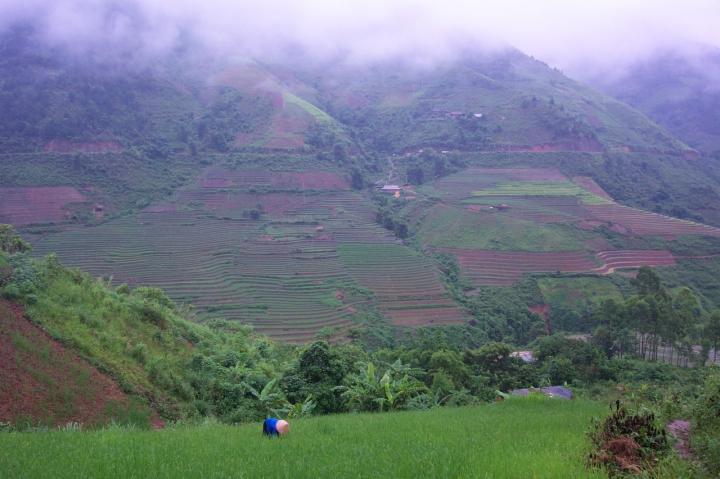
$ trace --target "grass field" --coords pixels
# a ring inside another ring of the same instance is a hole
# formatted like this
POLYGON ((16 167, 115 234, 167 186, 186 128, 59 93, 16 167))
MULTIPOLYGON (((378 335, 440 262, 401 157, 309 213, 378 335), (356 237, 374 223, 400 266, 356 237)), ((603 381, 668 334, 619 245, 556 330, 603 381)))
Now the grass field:
POLYGON ((561 225, 536 223, 522 219, 511 217, 501 212, 485 212, 477 213, 451 206, 437 205, 428 210, 418 232, 421 243, 428 246, 513 251, 564 251, 582 249, 582 233, 561 225))
POLYGON ((491 188, 471 192, 475 196, 572 196, 577 198, 586 204, 605 204, 611 201, 594 194, 587 190, 575 184, 568 181, 564 182, 534 182, 526 181, 524 182, 511 182, 501 183, 491 188))
POLYGON ((590 302, 598 302, 608 299, 622 300, 622 296, 617 287, 607 278, 578 277, 576 278, 540 278, 537 282, 540 289, 546 302, 550 304, 561 304, 571 309, 578 309, 590 302))
POLYGON ((585 436, 591 417, 602 415, 606 408, 600 403, 577 400, 569 402, 536 398, 518 399, 478 407, 437 409, 432 411, 328 416, 293 421, 291 435, 278 441, 261 438, 260 425, 179 427, 158 431, 139 431, 115 429, 93 432, 14 433, 0 435, 0 476, 19 478, 53 477, 58 478, 84 477, 223 478, 289 477, 296 478, 410 478, 414 477, 477 478, 541 478, 606 477, 599 472, 584 470, 583 455, 586 447, 585 436))

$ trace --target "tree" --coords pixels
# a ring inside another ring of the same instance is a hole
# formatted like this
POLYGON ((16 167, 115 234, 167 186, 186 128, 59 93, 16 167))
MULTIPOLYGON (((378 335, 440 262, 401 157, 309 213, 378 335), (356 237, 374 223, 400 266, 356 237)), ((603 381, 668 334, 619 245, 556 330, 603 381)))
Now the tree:
POLYGON ((720 341, 720 310, 715 310, 709 317, 703 329, 704 336, 709 340, 712 345, 713 349, 713 361, 717 361, 717 348, 720 341))
POLYGON ((509 344, 497 342, 487 344, 476 350, 467 350, 464 355, 463 361, 472 368, 474 373, 483 376, 489 376, 492 385, 499 389, 506 390, 511 389, 519 385, 522 380, 523 374, 522 370, 523 364, 522 360, 512 356, 513 349, 509 344))
POLYGON ((336 388, 341 384, 349 368, 348 362, 344 360, 337 350, 331 348, 326 341, 316 341, 307 347, 301 354, 295 367, 288 372, 283 378, 282 383, 283 388, 290 402, 297 403, 304 401, 310 395, 313 399, 319 412, 340 412, 343 408, 343 400, 336 388))
POLYGON ((644 266, 639 269, 637 277, 632 280, 632 284, 638 289, 640 296, 645 296, 658 293, 661 288, 661 284, 659 276, 650 267, 644 266))
POLYGON ((609 358, 615 355, 622 357, 625 352, 631 349, 634 343, 634 335, 629 327, 627 310, 624 304, 612 299, 605 299, 594 312, 592 316, 595 323, 600 325, 593 335, 593 343, 605 351, 609 358))
MULTIPOLYGON (((684 344, 691 343, 690 336, 695 328, 696 321, 699 314, 699 302, 693 291, 686 287, 682 287, 672 300, 672 314, 667 316, 663 331, 663 335, 670 347, 670 360, 672 363, 672 354, 674 346, 679 342, 684 344)), ((687 354, 688 348, 683 348, 687 354)), ((678 355, 678 365, 680 360, 680 355, 678 355)), ((689 348, 691 352, 693 348, 689 348)))
POLYGON ((346 161, 347 157, 347 153, 345 147, 341 144, 335 144, 333 148, 333 157, 336 163, 343 163, 346 161))
POLYGON ((12 225, 6 224, 0 224, 0 250, 9 254, 13 254, 27 252, 31 250, 31 245, 22 239, 15 230, 12 225))
POLYGON ((407 181, 411 184, 416 185, 421 185, 424 181, 424 173, 422 169, 418 165, 408 169, 407 172, 407 181))
POLYGON ((351 187, 356 190, 360 190, 364 188, 365 182, 364 178, 361 172, 357 169, 353 169, 351 176, 351 187))
POLYGON ((458 352, 447 350, 441 350, 433 353, 430 358, 428 366, 434 375, 433 386, 436 381, 440 381, 438 374, 443 374, 450 379, 454 387, 451 389, 459 389, 463 387, 468 387, 470 382, 470 372, 463 360, 462 355, 458 352))

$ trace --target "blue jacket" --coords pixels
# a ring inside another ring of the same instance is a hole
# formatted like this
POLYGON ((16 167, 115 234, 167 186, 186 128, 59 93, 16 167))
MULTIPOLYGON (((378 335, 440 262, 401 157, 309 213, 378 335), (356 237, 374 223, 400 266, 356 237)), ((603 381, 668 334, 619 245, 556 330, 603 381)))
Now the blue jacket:
POLYGON ((267 436, 278 436, 279 434, 276 427, 278 420, 277 418, 267 418, 263 424, 263 434, 267 436))

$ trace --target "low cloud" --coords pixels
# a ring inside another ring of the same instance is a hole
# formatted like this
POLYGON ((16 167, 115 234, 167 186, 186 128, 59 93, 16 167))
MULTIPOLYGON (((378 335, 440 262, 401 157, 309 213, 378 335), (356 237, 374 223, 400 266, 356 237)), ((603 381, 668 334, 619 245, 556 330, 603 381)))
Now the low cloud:
POLYGON ((659 50, 681 49, 696 45, 720 46, 720 6, 716 0, 584 0, 515 0, 493 1, 465 0, 351 0, 337 1, 305 0, 301 1, 281 0, 244 1, 230 0, 128 0, 5 0, 0 6, 0 29, 20 23, 33 24, 46 42, 78 53, 106 57, 120 55, 143 59, 182 48, 199 48, 217 55, 240 57, 276 57, 298 50, 322 57, 342 55, 353 63, 402 56, 415 61, 431 62, 451 58, 462 48, 493 49, 510 45, 566 71, 580 76, 592 72, 620 69, 659 50))

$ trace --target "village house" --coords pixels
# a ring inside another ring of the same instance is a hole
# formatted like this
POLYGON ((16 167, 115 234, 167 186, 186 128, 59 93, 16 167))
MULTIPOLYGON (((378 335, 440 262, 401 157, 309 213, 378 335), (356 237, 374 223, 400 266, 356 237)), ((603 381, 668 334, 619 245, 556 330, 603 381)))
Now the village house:
POLYGON ((387 184, 380 189, 380 191, 384 193, 393 194, 400 193, 401 189, 401 187, 397 185, 387 184))

